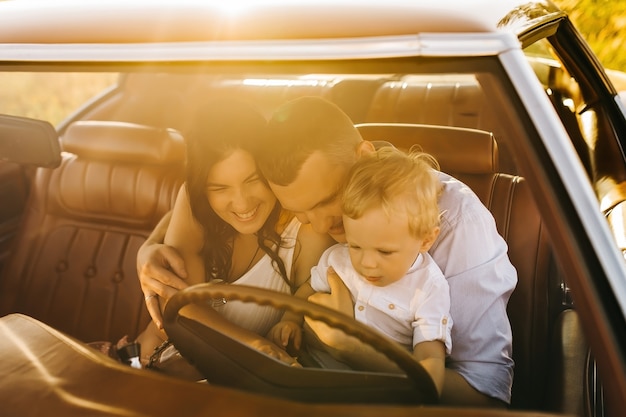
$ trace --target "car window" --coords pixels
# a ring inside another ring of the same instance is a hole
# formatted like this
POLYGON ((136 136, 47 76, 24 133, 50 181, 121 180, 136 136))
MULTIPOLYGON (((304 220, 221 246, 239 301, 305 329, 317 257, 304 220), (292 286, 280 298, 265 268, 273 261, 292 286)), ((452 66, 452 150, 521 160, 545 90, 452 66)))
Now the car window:
POLYGON ((607 77, 600 77, 604 73, 578 65, 579 60, 575 59, 576 53, 582 55, 586 52, 577 42, 570 26, 563 23, 553 36, 542 39, 527 47, 524 51, 536 74, 565 128, 593 187, 597 195, 599 207, 607 218, 616 241, 622 252, 626 258, 626 246, 624 242, 626 230, 623 224, 622 207, 626 201, 626 172, 624 168, 624 143, 620 141, 619 131, 625 132, 624 115, 618 104, 620 100, 607 77))
POLYGON ((110 73, 49 72, 0 72, 0 113, 46 120, 56 126, 62 121, 84 105, 88 100, 110 88, 117 81, 117 75, 110 73))

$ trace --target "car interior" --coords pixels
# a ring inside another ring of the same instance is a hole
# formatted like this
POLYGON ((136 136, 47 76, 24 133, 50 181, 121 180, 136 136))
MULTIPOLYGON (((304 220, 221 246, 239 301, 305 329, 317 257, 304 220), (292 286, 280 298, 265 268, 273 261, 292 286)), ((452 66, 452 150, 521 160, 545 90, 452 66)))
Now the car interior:
MULTIPOLYGON (((497 228, 508 244, 510 258, 518 273, 518 284, 509 302, 508 312, 513 332, 513 355, 516 363, 511 408, 582 414, 583 396, 594 396, 587 379, 593 378, 593 363, 553 247, 526 180, 517 167, 511 147, 517 133, 505 128, 489 103, 477 77, 472 74, 431 75, 427 74, 392 75, 388 74, 250 76, 245 78, 167 73, 133 72, 120 75, 118 84, 86 105, 57 127, 62 152, 59 167, 39 167, 33 170, 30 194, 13 247, 0 278, 0 300, 1 330, 21 340, 39 336, 47 348, 61 356, 81 354, 76 363, 108 382, 115 367, 107 357, 90 351, 79 342, 114 341, 125 335, 136 336, 149 321, 137 275, 136 252, 164 214, 169 211, 184 177, 185 134, 189 121, 187 109, 206 97, 234 97, 255 104, 266 116, 287 100, 306 95, 320 95, 337 104, 351 117, 365 140, 386 141, 405 150, 415 146, 435 156, 443 170, 468 184, 494 216, 497 228)), ((125 388, 137 375, 127 372, 120 386, 125 388)), ((282 391, 276 395, 298 399, 297 395, 282 391)))

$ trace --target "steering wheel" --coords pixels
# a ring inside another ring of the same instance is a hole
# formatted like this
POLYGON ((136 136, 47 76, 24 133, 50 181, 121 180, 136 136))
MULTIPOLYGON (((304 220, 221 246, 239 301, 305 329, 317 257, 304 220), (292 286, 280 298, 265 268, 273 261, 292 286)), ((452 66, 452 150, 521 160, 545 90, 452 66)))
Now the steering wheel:
POLYGON ((395 342, 357 321, 332 309, 286 294, 250 286, 209 283, 192 286, 180 291, 169 300, 164 311, 164 327, 170 339, 184 357, 192 363, 212 383, 221 383, 239 388, 255 390, 288 398, 319 402, 340 401, 353 402, 355 398, 362 402, 410 402, 422 404, 432 404, 438 401, 437 391, 430 376, 411 354, 395 342), (181 315, 180 310, 188 304, 200 304, 211 306, 209 301, 214 299, 235 300, 254 303, 308 316, 357 338, 384 354, 407 375, 355 371, 292 367, 235 340, 226 335, 181 315))

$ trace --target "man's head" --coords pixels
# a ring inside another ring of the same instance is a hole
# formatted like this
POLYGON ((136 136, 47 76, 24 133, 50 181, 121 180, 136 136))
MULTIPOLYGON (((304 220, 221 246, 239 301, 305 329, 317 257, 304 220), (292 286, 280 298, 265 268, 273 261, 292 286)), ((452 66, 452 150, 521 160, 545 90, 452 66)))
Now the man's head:
POLYGON ((348 116, 337 106, 319 97, 304 97, 292 101, 278 108, 270 120, 264 146, 258 158, 258 165, 280 202, 285 208, 294 212, 303 223, 311 223, 314 229, 321 233, 329 233, 332 237, 341 242, 345 240, 341 215, 340 196, 347 173, 362 152, 370 151, 371 143, 363 141, 359 133, 348 116))

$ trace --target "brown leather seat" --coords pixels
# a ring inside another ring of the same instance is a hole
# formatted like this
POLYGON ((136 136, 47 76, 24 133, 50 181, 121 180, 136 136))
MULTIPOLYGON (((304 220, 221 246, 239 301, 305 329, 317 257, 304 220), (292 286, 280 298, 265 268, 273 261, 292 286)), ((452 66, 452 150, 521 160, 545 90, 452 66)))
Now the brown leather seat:
POLYGON ((442 171, 450 174, 456 177, 472 188, 484 204, 488 205, 494 183, 499 178, 498 169, 499 160, 496 140, 490 132, 474 129, 419 124, 401 123, 363 123, 356 126, 364 139, 372 141, 387 141, 393 143, 397 147, 406 151, 415 146, 420 150, 433 155, 437 160, 442 171))
POLYGON ((518 284, 509 301, 508 311, 513 333, 513 356, 516 363, 511 407, 521 409, 545 409, 547 402, 554 403, 554 398, 549 398, 549 392, 559 393, 560 388, 555 385, 548 387, 547 382, 551 366, 558 366, 550 356, 551 334, 561 308, 560 290, 556 265, 552 255, 551 245, 527 183, 522 177, 498 172, 498 147, 494 136, 489 132, 479 130, 430 125, 389 123, 366 123, 357 126, 365 140, 384 140, 406 150, 415 144, 436 158, 442 169, 470 186, 494 216, 499 233, 503 236, 509 247, 509 256, 518 273, 518 284))
POLYGON ((61 166, 55 169, 40 168, 36 174, 31 197, 12 257, 3 272, 0 291, 0 313, 20 312, 36 318, 83 341, 114 340, 124 335, 135 336, 147 323, 148 318, 136 272, 136 252, 159 220, 171 208, 183 175, 184 141, 177 131, 116 122, 75 122, 69 126, 62 139, 64 154, 61 166))
POLYGON ((365 121, 370 122, 409 123, 454 126, 476 129, 492 132, 499 141, 500 172, 517 173, 508 144, 514 139, 513 133, 503 127, 491 109, 488 100, 475 76, 471 75, 456 74, 447 76, 419 75, 404 76, 400 80, 388 81, 382 84, 372 99, 365 121))
POLYGON ((90 108, 85 109, 81 116, 82 120, 115 120, 164 127, 172 127, 184 133, 193 121, 193 109, 208 98, 214 99, 241 100, 251 104, 268 119, 275 109, 286 102, 304 96, 321 96, 335 103, 343 109, 355 123, 364 121, 373 96, 384 81, 377 77, 351 75, 347 77, 321 76, 314 78, 307 78, 288 76, 282 79, 246 78, 219 78, 202 74, 191 77, 187 74, 166 74, 132 73, 120 78, 118 87, 102 97, 90 108))

